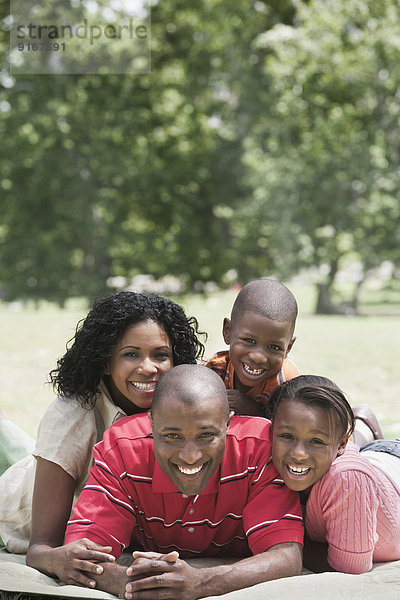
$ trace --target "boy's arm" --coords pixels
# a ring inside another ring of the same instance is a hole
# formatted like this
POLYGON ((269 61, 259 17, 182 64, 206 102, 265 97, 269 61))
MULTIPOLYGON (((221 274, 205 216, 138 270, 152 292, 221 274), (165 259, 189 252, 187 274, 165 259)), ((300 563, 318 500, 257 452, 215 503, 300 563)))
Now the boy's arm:
POLYGON ((234 389, 228 389, 227 391, 230 410, 233 410, 237 415, 256 416, 260 416, 266 418, 265 407, 258 403, 254 399, 242 392, 238 390, 234 389))
POLYGON ((126 584, 125 595, 126 600, 143 600, 150 597, 148 590, 152 590, 154 597, 161 597, 168 600, 193 600, 209 596, 219 595, 278 578, 300 575, 302 567, 302 552, 300 544, 293 542, 287 542, 273 546, 263 553, 244 559, 232 564, 199 569, 191 567, 184 561, 179 559, 171 563, 153 558, 146 558, 146 553, 135 553, 135 557, 141 555, 127 570, 127 575, 136 577, 146 575, 144 579, 137 579, 126 584), (151 574, 158 571, 157 575, 151 574))

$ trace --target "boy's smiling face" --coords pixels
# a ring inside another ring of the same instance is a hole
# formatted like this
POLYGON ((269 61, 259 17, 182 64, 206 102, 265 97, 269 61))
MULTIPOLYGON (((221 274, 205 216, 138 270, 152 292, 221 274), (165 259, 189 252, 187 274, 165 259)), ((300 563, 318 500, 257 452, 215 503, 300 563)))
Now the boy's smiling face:
POLYGON ((251 311, 244 311, 240 317, 231 322, 228 318, 224 320, 223 329, 223 335, 225 343, 230 346, 229 352, 230 358, 235 370, 235 374, 240 384, 246 388, 253 387, 278 373, 296 338, 292 336, 294 325, 290 322, 275 321, 251 311))

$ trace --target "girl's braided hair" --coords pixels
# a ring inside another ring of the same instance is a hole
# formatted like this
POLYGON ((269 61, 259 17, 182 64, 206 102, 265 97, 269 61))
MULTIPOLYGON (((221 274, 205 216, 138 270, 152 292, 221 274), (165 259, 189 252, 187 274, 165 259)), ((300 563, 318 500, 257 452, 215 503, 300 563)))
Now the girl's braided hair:
POLYGON ((78 323, 74 337, 67 343, 67 352, 57 362, 57 367, 49 373, 49 379, 56 393, 65 396, 76 396, 82 405, 94 406, 98 392, 98 387, 108 360, 112 355, 116 345, 129 327, 150 320, 156 322, 167 334, 171 343, 174 366, 185 363, 194 364, 204 355, 204 345, 198 340, 198 335, 207 336, 198 330, 198 321, 193 317, 187 317, 182 307, 170 300, 156 294, 145 294, 128 292, 119 292, 95 302, 87 316, 78 323))

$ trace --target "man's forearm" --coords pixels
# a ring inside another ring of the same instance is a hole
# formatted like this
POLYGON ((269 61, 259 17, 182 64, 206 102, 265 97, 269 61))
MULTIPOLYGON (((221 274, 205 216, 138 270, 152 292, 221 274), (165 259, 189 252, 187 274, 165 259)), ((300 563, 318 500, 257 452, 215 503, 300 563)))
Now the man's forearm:
POLYGON ((197 598, 224 594, 236 590, 252 586, 267 581, 301 574, 302 566, 302 550, 300 544, 294 543, 283 543, 273 547, 264 553, 247 558, 232 564, 208 568, 201 570, 201 590, 197 598))
POLYGON ((123 598, 125 593, 125 587, 127 582, 130 578, 126 574, 127 567, 116 563, 99 563, 103 568, 103 572, 101 575, 91 574, 92 578, 96 581, 96 589, 114 594, 116 596, 123 598))

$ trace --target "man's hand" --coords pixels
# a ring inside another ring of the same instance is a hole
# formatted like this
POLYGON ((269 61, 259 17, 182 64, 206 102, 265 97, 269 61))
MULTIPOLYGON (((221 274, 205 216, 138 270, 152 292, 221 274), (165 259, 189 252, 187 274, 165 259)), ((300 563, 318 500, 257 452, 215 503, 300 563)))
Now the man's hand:
POLYGON ((244 393, 235 389, 231 389, 227 391, 229 404, 229 408, 235 412, 235 414, 240 415, 259 416, 266 417, 265 410, 263 406, 256 402, 257 401, 244 393))
POLYGON ((166 554, 162 554, 146 552, 133 552, 134 562, 127 570, 125 574, 136 579, 126 584, 125 595, 126 600, 154 600, 155 597, 165 599, 177 600, 181 599, 188 600, 194 600, 200 597, 201 575, 200 570, 189 566, 186 562, 179 559, 177 551, 166 554))
POLYGON ((109 554, 113 548, 101 546, 85 538, 84 538, 62 546, 50 549, 49 559, 51 567, 51 572, 67 584, 90 587, 96 587, 96 582, 92 577, 86 573, 99 575, 103 573, 103 567, 96 563, 115 562, 115 557, 109 554))
POLYGON ((263 553, 255 555, 231 564, 225 564, 202 568, 193 568, 184 561, 177 558, 177 553, 171 553, 167 555, 137 552, 133 554, 135 561, 126 571, 126 576, 138 578, 125 584, 125 600, 134 600, 195 600, 209 596, 216 596, 282 577, 286 577, 301 574, 302 558, 301 544, 288 542, 275 545, 263 553))

